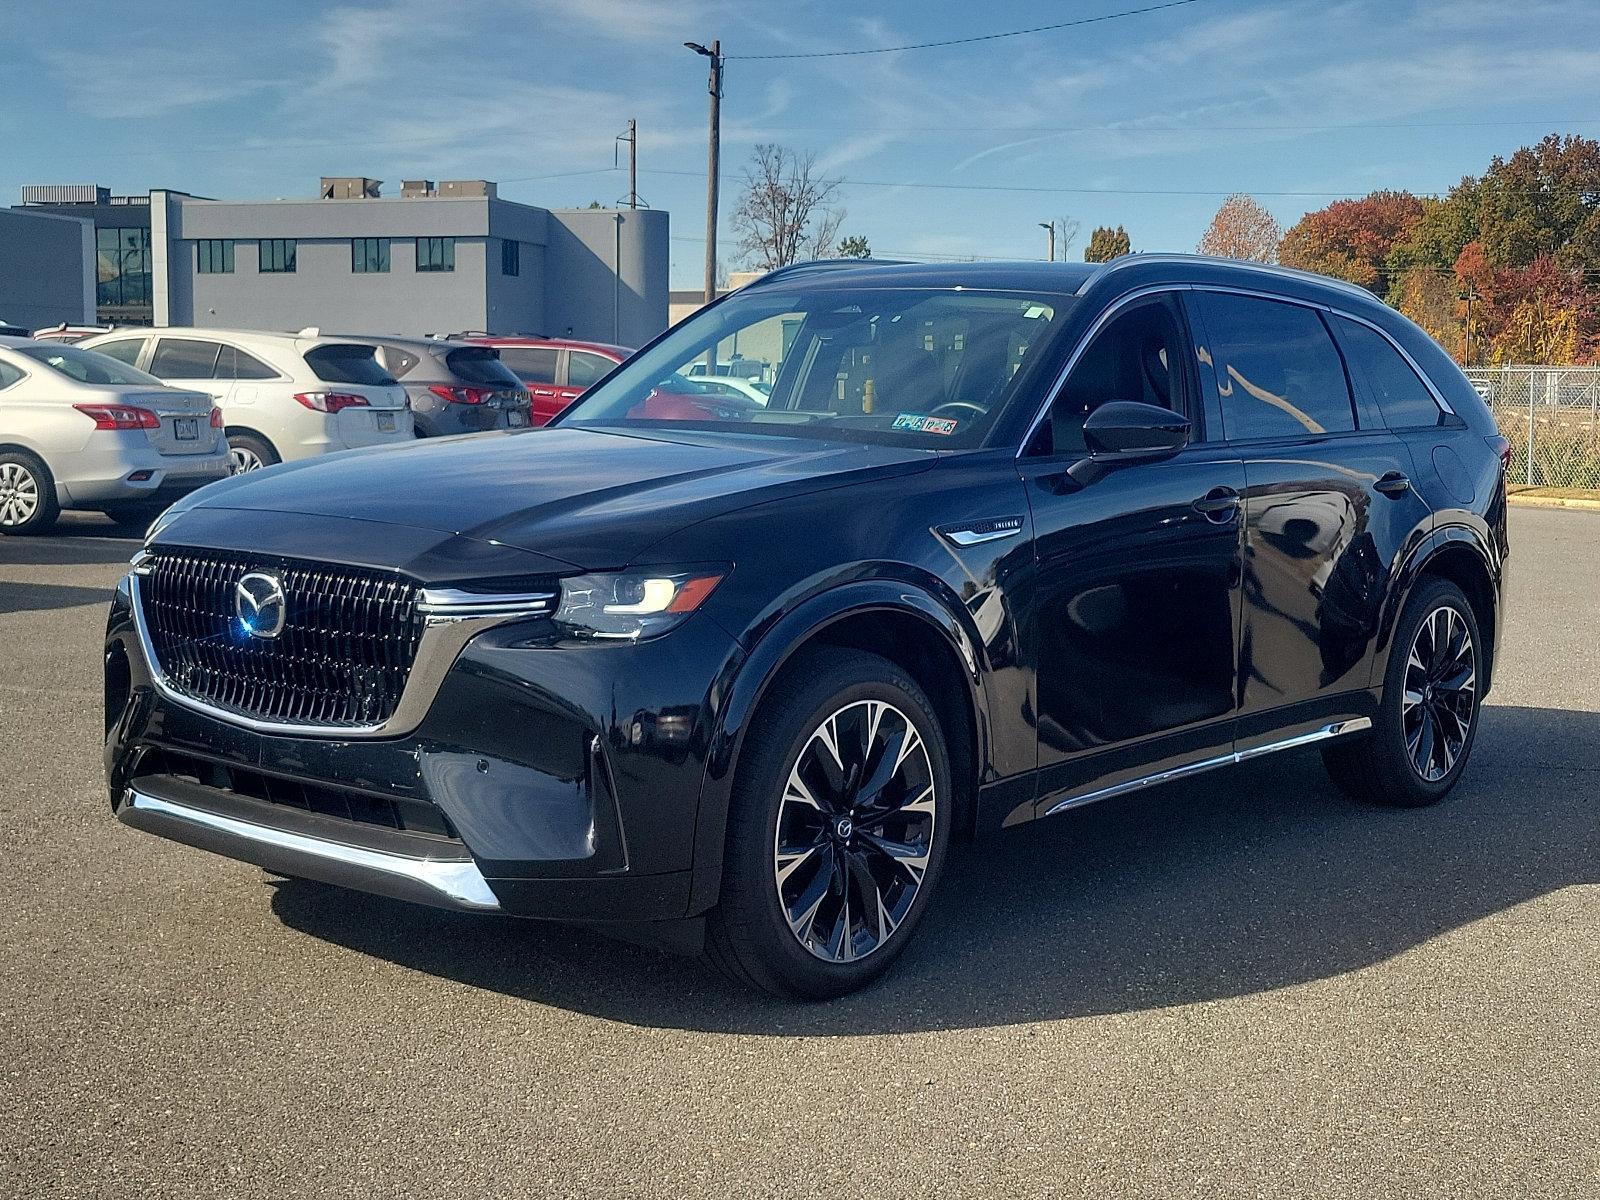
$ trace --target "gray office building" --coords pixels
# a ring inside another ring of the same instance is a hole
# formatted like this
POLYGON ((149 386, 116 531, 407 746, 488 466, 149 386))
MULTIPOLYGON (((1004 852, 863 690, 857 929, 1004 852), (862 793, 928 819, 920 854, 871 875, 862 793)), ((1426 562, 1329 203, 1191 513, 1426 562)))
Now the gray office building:
POLYGON ((95 228, 89 221, 47 214, 0 209, 0 321, 28 329, 61 323, 81 323, 93 319, 95 311, 95 228))
POLYGON ((500 199, 488 181, 406 181, 398 196, 383 197, 376 179, 323 178, 317 199, 256 202, 219 201, 159 188, 140 198, 114 197, 87 187, 75 202, 60 202, 64 189, 25 189, 25 209, 92 218, 98 247, 100 321, 268 329, 320 328, 336 331, 417 335, 465 330, 565 336, 638 345, 666 327, 668 311, 668 214, 652 210, 551 210, 500 199))

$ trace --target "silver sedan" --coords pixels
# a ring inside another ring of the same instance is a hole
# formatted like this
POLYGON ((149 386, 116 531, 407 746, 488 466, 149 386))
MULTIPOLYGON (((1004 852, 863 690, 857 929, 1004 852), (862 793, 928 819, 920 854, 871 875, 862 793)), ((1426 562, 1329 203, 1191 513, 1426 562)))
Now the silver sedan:
POLYGON ((110 357, 57 342, 0 336, 0 534, 37 533, 49 528, 62 508, 99 510, 127 523, 147 523, 180 496, 229 474, 230 461, 219 412, 206 393, 169 388, 157 379, 110 357))

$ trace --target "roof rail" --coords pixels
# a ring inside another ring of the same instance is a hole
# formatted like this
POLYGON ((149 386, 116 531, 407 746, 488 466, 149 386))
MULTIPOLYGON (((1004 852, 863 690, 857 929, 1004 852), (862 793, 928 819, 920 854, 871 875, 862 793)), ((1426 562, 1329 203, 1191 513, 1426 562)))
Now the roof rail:
POLYGON ((1379 299, 1370 290, 1338 278, 1279 265, 1208 255, 1167 252, 1141 252, 1121 256, 1106 264, 1099 276, 1145 262, 1172 263, 1198 263, 1272 275, 1314 283, 1374 301, 1379 299))
POLYGON ((763 285, 778 279, 812 271, 822 271, 852 267, 913 265, 911 260, 883 259, 836 258, 809 260, 792 263, 774 269, 745 285, 749 287, 763 285))

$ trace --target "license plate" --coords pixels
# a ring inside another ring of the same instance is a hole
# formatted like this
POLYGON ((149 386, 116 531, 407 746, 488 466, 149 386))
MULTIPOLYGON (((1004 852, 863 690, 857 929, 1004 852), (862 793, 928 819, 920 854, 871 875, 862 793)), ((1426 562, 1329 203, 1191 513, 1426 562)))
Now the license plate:
POLYGON ((377 418, 377 428, 379 432, 393 432, 397 429, 395 415, 392 413, 380 412, 376 414, 377 418))
POLYGON ((526 415, 519 411, 513 411, 508 414, 508 425, 513 428, 526 426, 526 415))
POLYGON ((191 441, 198 440, 199 435, 198 418, 176 418, 174 422, 174 434, 176 439, 182 441, 191 441))

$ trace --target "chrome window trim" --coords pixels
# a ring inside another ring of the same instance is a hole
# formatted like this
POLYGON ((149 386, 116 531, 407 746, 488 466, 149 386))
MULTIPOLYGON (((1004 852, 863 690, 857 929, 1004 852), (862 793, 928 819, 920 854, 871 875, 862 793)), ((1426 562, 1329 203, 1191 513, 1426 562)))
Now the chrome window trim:
POLYGON ((149 551, 140 551, 127 578, 135 632, 154 687, 167 700, 203 714, 263 734, 287 736, 330 736, 345 739, 372 739, 407 734, 421 724, 444 679, 467 643, 490 628, 552 611, 555 592, 492 596, 444 589, 424 589, 417 609, 423 617, 423 632, 399 702, 390 717, 381 723, 362 725, 328 725, 263 720, 216 706, 182 692, 166 678, 145 624, 139 579, 149 573, 149 551), (471 597, 472 603, 451 603, 457 597, 471 597))
POLYGON ((1297 748, 1337 737, 1370 729, 1373 725, 1369 717, 1358 717, 1330 723, 1314 730, 1262 745, 1235 751, 1068 797, 1057 802, 1042 815, 1049 816, 1094 802, 1208 771, 1219 767, 1237 764, 1280 751, 1297 748))

